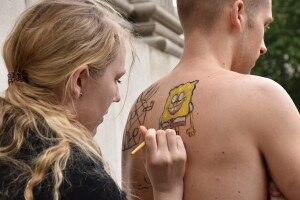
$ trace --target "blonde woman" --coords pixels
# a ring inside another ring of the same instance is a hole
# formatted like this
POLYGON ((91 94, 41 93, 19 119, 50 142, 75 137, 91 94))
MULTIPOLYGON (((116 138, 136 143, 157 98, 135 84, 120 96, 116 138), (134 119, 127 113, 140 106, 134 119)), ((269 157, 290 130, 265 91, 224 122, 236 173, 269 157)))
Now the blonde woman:
MULTIPOLYGON (((124 74, 125 47, 130 39, 130 33, 121 26, 123 22, 116 12, 104 2, 92 0, 43 0, 25 11, 4 44, 4 58, 8 72, 9 85, 4 98, 0 98, 0 199, 36 200, 59 199, 82 199, 89 200, 104 199, 111 200, 126 199, 126 194, 122 192, 110 176, 102 158, 100 150, 93 139, 97 127, 102 121, 111 103, 119 101, 118 81, 124 74)), ((182 199, 186 154, 181 138, 170 130, 157 132, 152 129, 146 133, 145 165, 154 189, 155 199, 182 199)))

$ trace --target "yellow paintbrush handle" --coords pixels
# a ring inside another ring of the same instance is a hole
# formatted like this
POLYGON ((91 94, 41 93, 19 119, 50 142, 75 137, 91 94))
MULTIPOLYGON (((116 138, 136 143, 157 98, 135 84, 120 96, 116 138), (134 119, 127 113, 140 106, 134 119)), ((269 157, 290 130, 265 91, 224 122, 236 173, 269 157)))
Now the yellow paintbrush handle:
POLYGON ((138 151, 145 146, 146 142, 145 141, 143 142, 131 152, 131 155, 133 155, 138 151))

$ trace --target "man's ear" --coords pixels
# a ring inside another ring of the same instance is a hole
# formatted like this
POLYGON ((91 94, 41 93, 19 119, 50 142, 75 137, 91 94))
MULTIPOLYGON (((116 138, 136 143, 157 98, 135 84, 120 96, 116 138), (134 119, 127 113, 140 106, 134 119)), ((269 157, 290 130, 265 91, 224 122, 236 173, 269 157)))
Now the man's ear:
POLYGON ((83 87, 84 89, 88 81, 89 76, 89 72, 88 67, 87 65, 83 65, 78 68, 72 76, 71 79, 71 89, 72 97, 78 100, 83 92, 84 94, 83 87))
POLYGON ((245 13, 246 15, 244 3, 242 0, 236 0, 232 5, 231 7, 230 18, 231 25, 235 31, 240 32, 241 32, 243 25, 243 24, 245 21, 245 13))

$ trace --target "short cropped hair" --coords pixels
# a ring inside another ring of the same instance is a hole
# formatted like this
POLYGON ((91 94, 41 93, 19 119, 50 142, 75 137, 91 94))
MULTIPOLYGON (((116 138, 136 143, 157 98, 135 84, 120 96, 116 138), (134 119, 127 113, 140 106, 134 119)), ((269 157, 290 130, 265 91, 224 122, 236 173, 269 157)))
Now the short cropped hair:
MULTIPOLYGON (((209 32, 213 27, 217 21, 219 19, 226 4, 233 3, 237 0, 177 0, 177 4, 179 17, 183 27, 187 26, 188 27, 196 26, 201 29, 205 32, 209 32)), ((243 0, 245 7, 250 19, 253 18, 261 6, 261 5, 266 4, 269 0, 243 0)))

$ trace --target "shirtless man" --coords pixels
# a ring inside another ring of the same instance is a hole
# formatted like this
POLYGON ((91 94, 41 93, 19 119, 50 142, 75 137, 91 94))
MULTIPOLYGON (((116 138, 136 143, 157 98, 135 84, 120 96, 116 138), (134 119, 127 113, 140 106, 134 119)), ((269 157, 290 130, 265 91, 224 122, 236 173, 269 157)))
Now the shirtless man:
POLYGON ((155 83, 141 94, 133 106, 126 126, 123 141, 123 170, 124 180, 132 180, 123 184, 125 190, 129 190, 143 200, 152 200, 152 189, 144 169, 141 151, 131 157, 130 152, 142 141, 138 129, 138 125, 144 125, 149 128, 162 129, 173 128, 181 136, 186 146, 188 162, 186 167, 184 200, 266 200, 268 195, 267 188, 268 177, 271 177, 280 190, 288 200, 300 200, 300 157, 295 155, 300 155, 300 115, 292 100, 283 88, 271 80, 249 74, 259 56, 266 53, 267 49, 264 43, 264 30, 273 20, 272 15, 271 0, 178 0, 178 10, 185 36, 185 49, 181 60, 177 67, 168 75, 155 83))

